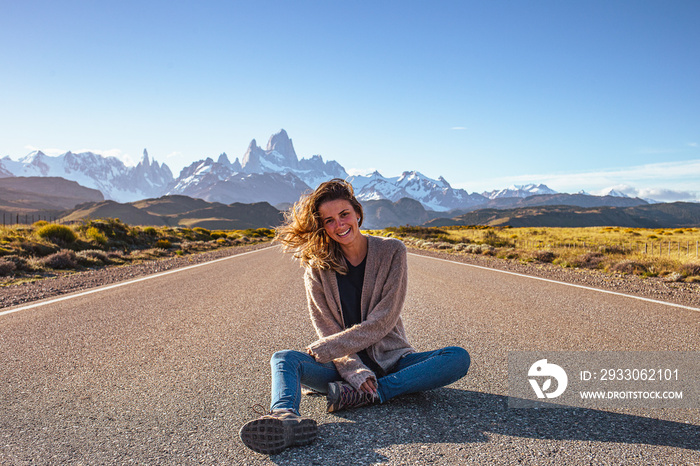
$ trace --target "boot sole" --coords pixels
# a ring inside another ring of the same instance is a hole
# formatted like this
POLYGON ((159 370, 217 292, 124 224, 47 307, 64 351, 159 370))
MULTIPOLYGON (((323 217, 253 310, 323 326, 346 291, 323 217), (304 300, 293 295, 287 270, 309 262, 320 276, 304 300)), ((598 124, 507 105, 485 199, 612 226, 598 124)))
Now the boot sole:
POLYGON ((242 426, 239 433, 240 438, 246 446, 256 452, 270 455, 277 454, 292 446, 310 444, 317 436, 318 429, 316 421, 309 419, 303 419, 299 421, 283 422, 282 420, 270 418, 263 418, 250 421, 242 426))

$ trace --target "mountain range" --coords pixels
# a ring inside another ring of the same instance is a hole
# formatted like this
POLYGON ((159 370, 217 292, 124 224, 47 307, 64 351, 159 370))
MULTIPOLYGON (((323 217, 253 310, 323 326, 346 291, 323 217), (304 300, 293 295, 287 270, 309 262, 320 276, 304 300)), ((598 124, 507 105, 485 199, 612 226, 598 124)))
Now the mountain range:
POLYGON ((57 177, 76 182, 82 186, 100 191, 106 199, 125 201, 136 200, 160 195, 172 182, 173 176, 168 166, 151 160, 144 149, 142 160, 136 166, 128 167, 120 160, 115 157, 106 157, 90 152, 74 153, 69 151, 58 156, 49 156, 40 151, 34 151, 18 161, 13 160, 6 156, 0 160, 0 177, 57 177))
MULTIPOLYGON (((573 205, 533 205, 511 209, 479 209, 464 213, 460 211, 440 212, 426 210, 420 202, 409 198, 403 198, 394 202, 386 199, 363 201, 364 217, 363 228, 372 229, 406 225, 444 226, 453 225, 482 225, 522 227, 559 227, 614 226, 642 228, 675 228, 700 226, 700 204, 678 202, 636 205, 625 207, 600 206, 596 207, 581 207, 573 205)), ((131 225, 143 225, 197 227, 212 229, 239 229, 278 226, 281 222, 284 214, 266 202, 221 204, 179 195, 170 195, 123 204, 112 201, 88 202, 55 216, 61 222, 73 222, 91 218, 117 218, 131 225)), ((550 195, 540 195, 544 198, 550 195)))
POLYGON ((687 228, 700 226, 700 204, 695 203, 675 202, 638 205, 625 207, 602 206, 598 207, 581 207, 573 205, 546 205, 523 207, 512 209, 481 209, 451 218, 436 218, 424 223, 424 226, 440 227, 458 225, 478 225, 524 227, 573 227, 614 226, 632 228, 687 228))
POLYGON ((106 200, 125 203, 168 195, 181 195, 224 204, 265 202, 283 209, 298 199, 302 193, 310 191, 321 182, 335 177, 346 179, 352 183, 358 199, 364 202, 385 200, 392 204, 406 198, 417 201, 428 211, 440 212, 441 217, 453 211, 465 212, 481 208, 514 208, 533 196, 558 196, 551 198, 540 198, 538 202, 545 202, 578 205, 614 205, 647 204, 644 200, 623 197, 557 193, 544 185, 512 186, 508 188, 479 194, 452 187, 443 177, 432 179, 416 171, 405 171, 397 177, 386 177, 377 172, 366 175, 349 176, 345 169, 335 161, 324 161, 320 155, 299 159, 287 131, 283 129, 270 137, 264 150, 253 139, 240 159, 236 157, 232 163, 224 152, 216 160, 208 158, 191 163, 175 178, 168 166, 151 159, 145 149, 141 161, 135 166, 127 166, 115 157, 107 157, 90 152, 67 152, 53 158, 40 151, 34 151, 17 162, 6 156, 0 160, 0 178, 23 177, 59 177, 99 191, 106 200))

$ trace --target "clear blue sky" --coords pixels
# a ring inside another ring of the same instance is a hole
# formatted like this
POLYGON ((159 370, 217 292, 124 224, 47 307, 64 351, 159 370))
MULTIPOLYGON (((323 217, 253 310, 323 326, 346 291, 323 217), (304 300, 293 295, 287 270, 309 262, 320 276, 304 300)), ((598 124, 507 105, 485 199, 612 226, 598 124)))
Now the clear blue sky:
POLYGON ((542 183, 563 192, 627 186, 629 192, 667 200, 700 198, 700 1, 347 1, 141 1, 133 2, 0 0, 0 154, 18 158, 33 150, 95 150, 138 162, 144 149, 177 172, 192 161, 226 152, 230 158, 241 157, 253 137, 263 147, 270 135, 283 127, 291 135, 300 158, 318 154, 356 170, 377 169, 387 177, 405 170, 417 170, 433 178, 443 175, 453 186, 479 192, 515 184, 542 183))

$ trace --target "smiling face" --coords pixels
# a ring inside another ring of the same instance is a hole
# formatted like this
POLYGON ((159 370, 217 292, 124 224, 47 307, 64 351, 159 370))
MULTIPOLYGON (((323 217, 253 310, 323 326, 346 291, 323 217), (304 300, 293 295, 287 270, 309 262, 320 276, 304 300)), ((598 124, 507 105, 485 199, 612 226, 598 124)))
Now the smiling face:
POLYGON ((329 237, 343 246, 349 246, 356 242, 361 240, 362 236, 359 227, 359 216, 349 201, 344 199, 339 199, 323 202, 318 209, 319 215, 324 228, 329 237))

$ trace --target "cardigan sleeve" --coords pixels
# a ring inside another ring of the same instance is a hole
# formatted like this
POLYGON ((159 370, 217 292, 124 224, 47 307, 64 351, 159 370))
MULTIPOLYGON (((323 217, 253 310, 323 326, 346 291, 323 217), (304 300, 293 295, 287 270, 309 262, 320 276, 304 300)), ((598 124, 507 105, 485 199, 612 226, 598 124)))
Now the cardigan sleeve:
POLYGON ((377 378, 374 372, 367 368, 357 354, 351 354, 333 360, 333 362, 340 375, 357 390, 360 390, 360 386, 369 378, 373 378, 376 382, 377 378))
POLYGON ((405 299, 407 287, 407 257, 405 245, 399 242, 400 246, 395 249, 390 260, 389 272, 382 286, 381 298, 372 309, 368 310, 366 319, 361 323, 345 330, 339 328, 337 332, 325 335, 320 339, 310 345, 309 348, 319 362, 324 363, 346 355, 355 353, 376 343, 389 333, 397 325, 405 299))
POLYGON ((311 268, 307 268, 304 275, 305 286, 307 297, 308 306, 312 323, 319 337, 325 337, 342 331, 343 327, 342 322, 339 322, 332 314, 324 288, 320 278, 318 270, 311 268))

